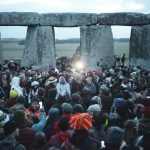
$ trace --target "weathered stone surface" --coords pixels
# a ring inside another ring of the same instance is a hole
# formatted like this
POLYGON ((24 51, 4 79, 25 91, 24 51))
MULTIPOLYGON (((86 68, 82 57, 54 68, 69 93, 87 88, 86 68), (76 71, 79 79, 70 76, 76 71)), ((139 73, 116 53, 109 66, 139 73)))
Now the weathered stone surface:
POLYGON ((55 57, 56 59, 55 52, 55 41, 54 32, 54 28, 49 26, 41 26, 40 28, 39 26, 37 37, 38 42, 37 43, 38 45, 37 46, 38 62, 38 66, 48 67, 49 65, 56 66, 56 61, 55 57))
POLYGON ((3 26, 23 26, 34 25, 38 25, 39 23, 39 15, 38 13, 26 12, 0 12, 0 25, 3 26))
POLYGON ((83 60, 87 63, 89 68, 92 67, 96 66, 98 62, 103 65, 113 65, 114 59, 114 46, 113 37, 112 33, 111 28, 110 26, 103 26, 105 25, 99 26, 100 25, 96 26, 84 26, 80 27, 80 41, 81 51, 83 60))
POLYGON ((130 41, 130 53, 129 51, 130 63, 132 65, 139 65, 143 67, 144 68, 150 69, 150 25, 145 25, 143 26, 136 26, 132 27, 130 41))
POLYGON ((26 38, 25 47, 21 64, 23 66, 32 66, 30 65, 38 66, 42 68, 46 68, 50 65, 56 66, 55 57, 55 48, 54 31, 53 27, 47 26, 37 26, 35 27, 28 27, 27 34, 26 38))
POLYGON ((3 61, 2 48, 2 47, 1 34, 0 32, 0 63, 4 62, 3 61))
POLYGON ((75 27, 85 25, 90 25, 97 24, 97 14, 85 13, 47 13, 45 14, 41 14, 40 17, 40 24, 43 25, 48 25, 58 27, 75 27))
POLYGON ((38 63, 37 48, 37 38, 38 30, 38 26, 35 27, 29 26, 27 30, 26 40, 25 43, 25 47, 22 58, 21 65, 22 66, 28 66, 28 67, 32 65, 37 65, 38 63))
POLYGON ((150 16, 148 15, 147 15, 140 13, 101 13, 103 14, 99 14, 98 17, 98 23, 101 25, 124 25, 128 26, 133 25, 139 25, 150 24, 150 16))

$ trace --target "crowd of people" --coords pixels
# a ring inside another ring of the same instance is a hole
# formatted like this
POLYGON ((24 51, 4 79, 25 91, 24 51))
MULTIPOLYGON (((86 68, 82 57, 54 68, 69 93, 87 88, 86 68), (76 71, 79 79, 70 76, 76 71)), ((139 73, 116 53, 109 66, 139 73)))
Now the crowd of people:
POLYGON ((63 58, 57 59, 57 68, 50 66, 48 70, 44 71, 33 66, 29 67, 22 67, 13 61, 5 61, 0 67, 0 150, 74 150, 149 150, 150 144, 150 71, 143 69, 139 66, 127 66, 122 63, 122 64, 110 67, 104 66, 97 66, 99 69, 86 72, 79 69, 72 69, 74 66, 73 61, 80 58, 74 55, 74 59, 63 58))

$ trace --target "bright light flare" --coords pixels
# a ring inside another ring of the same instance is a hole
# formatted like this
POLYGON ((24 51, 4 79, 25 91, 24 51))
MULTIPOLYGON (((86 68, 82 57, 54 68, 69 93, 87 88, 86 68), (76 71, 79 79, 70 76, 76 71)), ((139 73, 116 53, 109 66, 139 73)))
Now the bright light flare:
POLYGON ((76 68, 79 69, 83 69, 84 68, 84 64, 81 62, 77 62, 76 64, 76 68))

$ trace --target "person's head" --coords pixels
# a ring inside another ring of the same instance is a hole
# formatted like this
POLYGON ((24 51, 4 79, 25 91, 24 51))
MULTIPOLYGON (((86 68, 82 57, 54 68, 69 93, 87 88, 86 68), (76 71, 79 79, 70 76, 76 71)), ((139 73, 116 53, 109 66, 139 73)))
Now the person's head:
POLYGON ((83 113, 84 111, 84 109, 82 105, 80 104, 75 104, 73 107, 73 112, 74 114, 79 113, 83 113))
POLYGON ((94 96, 92 99, 92 101, 96 101, 97 103, 100 107, 102 110, 102 106, 101 99, 99 96, 94 96))
POLYGON ((138 104, 134 106, 134 115, 139 118, 142 116, 141 109, 145 107, 141 104, 138 104))
POLYGON ((48 98, 54 98, 55 99, 57 92, 56 88, 51 88, 53 89, 49 89, 48 92, 48 98))
POLYGON ((5 72, 2 72, 1 74, 1 78, 2 80, 6 80, 7 76, 5 72))
POLYGON ((66 131, 69 127, 69 119, 66 117, 61 117, 59 120, 59 127, 61 131, 66 131))
POLYGON ((76 130, 74 131, 82 131, 83 130, 88 131, 92 126, 92 116, 86 113, 77 113, 79 114, 74 114, 71 118, 69 122, 70 123, 70 127, 74 129, 76 130))
POLYGON ((66 79, 63 77, 65 76, 61 76, 59 79, 59 83, 61 84, 65 84, 66 83, 66 79))
POLYGON ((39 110, 40 106, 38 101, 37 100, 33 100, 31 103, 30 110, 33 112, 35 112, 39 110))
POLYGON ((88 76, 86 79, 86 83, 89 84, 93 83, 92 82, 92 77, 88 76))
POLYGON ((109 90, 106 84, 103 84, 101 85, 99 90, 100 94, 107 95, 109 94, 109 90))
POLYGON ((106 135, 106 143, 110 145, 112 146, 110 147, 114 147, 119 148, 121 145, 123 141, 123 137, 124 133, 122 128, 115 126, 111 126, 113 127, 108 128, 106 135))
POLYGON ((128 109, 128 105, 127 101, 123 98, 118 98, 114 99, 114 100, 113 104, 116 110, 117 114, 121 117, 126 117, 128 109))
POLYGON ((64 114, 72 114, 73 110, 73 108, 71 104, 67 103, 63 103, 62 106, 62 110, 64 114))
POLYGON ((95 105, 90 105, 88 108, 87 112, 92 115, 96 113, 100 113, 101 111, 101 109, 99 105, 97 104, 93 104, 95 105))
POLYGON ((18 127, 17 129, 17 124, 16 123, 12 121, 8 121, 8 122, 4 124, 3 128, 4 130, 5 136, 13 135, 14 136, 18 136, 19 134, 18 127))
POLYGON ((59 109, 57 108, 50 108, 48 112, 48 115, 50 119, 58 119, 59 115, 59 109))
POLYGON ((137 125, 135 121, 133 120, 127 120, 124 125, 124 139, 128 146, 129 145, 133 142, 134 139, 137 135, 137 125))
POLYGON ((43 97, 44 96, 44 92, 45 92, 44 88, 40 87, 39 86, 38 92, 38 96, 43 97))
POLYGON ((128 90, 124 90, 126 91, 123 91, 123 95, 124 99, 129 100, 127 99, 131 98, 131 95, 128 90))
POLYGON ((46 146, 47 142, 45 134, 43 132, 39 132, 37 133, 36 134, 35 139, 34 148, 37 148, 38 149, 42 147, 46 146))
POLYGON ((35 81, 34 80, 31 84, 31 86, 35 89, 37 89, 39 85, 39 82, 35 81))
POLYGON ((72 101, 77 103, 81 103, 81 96, 79 94, 75 93, 71 95, 71 99, 72 101))
POLYGON ((26 103, 25 102, 25 96, 23 95, 19 95, 17 98, 17 103, 22 104, 26 103))
POLYGON ((25 113, 23 111, 19 110, 17 110, 14 114, 14 120, 17 125, 21 125, 25 123, 25 113))
POLYGON ((52 85, 56 86, 57 80, 55 77, 51 76, 46 82, 46 85, 52 85))

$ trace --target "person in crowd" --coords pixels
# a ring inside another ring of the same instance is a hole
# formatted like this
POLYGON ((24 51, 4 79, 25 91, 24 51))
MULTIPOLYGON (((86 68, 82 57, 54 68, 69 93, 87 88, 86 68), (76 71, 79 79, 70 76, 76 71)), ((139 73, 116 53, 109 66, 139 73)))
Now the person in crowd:
POLYGON ((18 96, 21 95, 23 95, 23 90, 20 85, 20 78, 18 77, 13 77, 11 83, 10 82, 11 88, 11 90, 16 90, 18 94, 18 96))
POLYGON ((40 119, 40 107, 39 100, 37 99, 33 99, 33 101, 31 103, 30 107, 25 110, 25 115, 27 119, 30 123, 34 123, 32 122, 36 121, 38 122, 40 119))
POLYGON ((104 144, 102 150, 120 150, 121 145, 122 145, 124 133, 123 129, 119 127, 115 126, 108 128, 106 135, 106 140, 104 142, 105 146, 104 144))
POLYGON ((128 105, 127 101, 123 98, 118 98, 114 99, 114 100, 111 110, 112 111, 109 116, 109 125, 112 126, 117 126, 121 128, 123 128, 124 124, 127 119, 129 119, 128 116, 128 105))
POLYGON ((93 104, 92 106, 91 104, 88 108, 87 112, 91 115, 92 115, 93 119, 92 124, 93 122, 93 128, 95 137, 100 141, 103 141, 105 138, 105 125, 108 120, 106 120, 106 118, 102 112, 102 111, 99 105, 97 104, 93 104))
POLYGON ((42 132, 46 124, 46 118, 44 108, 41 108, 40 111, 40 118, 38 122, 37 119, 33 120, 33 122, 32 129, 33 129, 35 133, 40 132, 42 132))
POLYGON ((62 109, 63 115, 61 116, 68 117, 66 118, 70 119, 72 115, 73 109, 72 105, 68 103, 63 103, 62 105, 62 109))
POLYGON ((37 134, 36 132, 34 144, 33 145, 32 150, 45 150, 47 147, 47 142, 45 134, 42 132, 38 132, 37 134))
POLYGON ((19 134, 19 132, 16 124, 14 123, 16 122, 9 121, 5 123, 3 129, 4 127, 5 138, 4 140, 0 142, 0 149, 3 150, 26 150, 25 146, 19 143, 16 139, 16 138, 19 134))
POLYGON ((59 78, 59 84, 58 82, 56 87, 57 91, 57 98, 61 95, 65 95, 68 100, 71 94, 71 91, 69 83, 67 83, 65 78, 62 76, 59 78))
MULTIPOLYGON (((56 89, 57 79, 55 77, 51 76, 47 81, 46 79, 45 88, 45 96, 44 94, 45 98, 47 98, 48 100, 49 96, 49 91, 56 89)), ((55 95, 55 97, 56 97, 56 96, 55 95)))
POLYGON ((85 112, 84 107, 80 104, 75 104, 73 107, 73 114, 81 113, 85 112))
POLYGON ((142 136, 138 135, 138 127, 135 121, 133 120, 127 120, 124 125, 124 139, 125 143, 123 145, 122 143, 121 150, 139 150, 140 148, 138 145, 138 141, 142 138, 140 137, 142 136))
POLYGON ((17 97, 17 103, 11 107, 9 109, 10 112, 14 113, 18 110, 26 111, 25 110, 25 105, 24 107, 25 100, 25 96, 23 95, 21 95, 17 97))
POLYGON ((81 104, 82 103, 81 98, 81 96, 77 93, 75 93, 71 95, 71 99, 70 103, 73 107, 75 104, 81 104))
POLYGON ((55 135, 54 135, 49 139, 48 144, 51 146, 58 147, 56 148, 61 148, 62 143, 70 137, 71 133, 69 129, 69 119, 66 117, 61 117, 59 121, 59 125, 60 131, 55 135))
POLYGON ((101 98, 98 96, 94 96, 92 99, 91 104, 98 104, 100 107, 101 110, 103 106, 102 107, 101 98))
POLYGON ((37 96, 38 94, 38 90, 39 82, 35 81, 34 80, 31 84, 31 88, 28 95, 28 103, 30 104, 33 98, 37 96))
POLYGON ((139 120, 142 116, 141 110, 144 106, 141 104, 136 104, 134 107, 134 114, 135 118, 134 116, 134 120, 138 125, 139 120))
POLYGON ((88 76, 86 79, 86 82, 82 90, 82 91, 84 95, 85 101, 85 105, 88 107, 90 104, 92 98, 96 93, 96 87, 92 80, 92 77, 88 76))
POLYGON ((109 92, 109 89, 106 84, 102 84, 100 87, 100 94, 101 102, 103 107, 103 111, 107 113, 108 115, 110 112, 110 110, 113 103, 113 98, 109 92))
POLYGON ((45 100, 44 106, 46 114, 48 114, 48 110, 54 105, 57 103, 58 103, 59 100, 56 101, 56 96, 57 92, 56 88, 51 88, 53 89, 49 89, 47 92, 48 96, 45 100))
POLYGON ((14 120, 17 125, 19 129, 19 132, 18 141, 25 146, 27 150, 31 150, 32 147, 35 139, 35 133, 31 127, 30 126, 30 122, 27 121, 25 117, 25 113, 24 112, 19 110, 20 111, 16 111, 14 114, 14 120))
POLYGON ((144 98, 142 103, 144 106, 145 107, 141 109, 142 115, 143 116, 139 119, 138 128, 139 134, 142 135, 141 139, 139 140, 138 145, 144 149, 144 150, 148 150, 150 146, 150 141, 149 143, 150 139, 150 98, 148 97, 149 98, 144 98))
POLYGON ((3 71, 0 75, 0 92, 1 98, 5 100, 8 99, 9 99, 9 95, 10 87, 9 82, 10 82, 8 78, 6 73, 4 72, 3 71))
POLYGON ((95 150, 101 147, 101 143, 95 138, 90 135, 89 130, 92 126, 92 118, 89 114, 85 113, 80 113, 73 115, 70 121, 70 127, 71 127, 75 130, 72 136, 65 141, 62 145, 62 150, 76 149, 89 150, 95 150))
POLYGON ((17 98, 18 94, 16 90, 11 90, 9 96, 10 94, 10 100, 9 98, 6 102, 6 105, 8 108, 12 106, 17 103, 17 98))
POLYGON ((55 133, 59 132, 58 120, 59 120, 59 110, 56 108, 51 108, 48 113, 48 117, 45 128, 44 127, 44 132, 46 136, 47 140, 49 140, 51 136, 57 134, 55 133))
POLYGON ((125 54, 123 54, 121 58, 121 64, 124 66, 125 61, 126 57, 125 59, 125 54))

